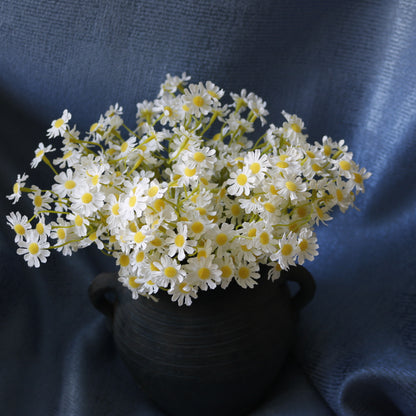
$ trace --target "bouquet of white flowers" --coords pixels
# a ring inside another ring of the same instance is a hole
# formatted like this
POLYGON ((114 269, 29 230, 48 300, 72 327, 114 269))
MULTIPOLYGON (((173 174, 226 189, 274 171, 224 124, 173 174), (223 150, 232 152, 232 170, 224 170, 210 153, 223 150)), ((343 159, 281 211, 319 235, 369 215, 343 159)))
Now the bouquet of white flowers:
POLYGON ((281 127, 266 124, 266 103, 259 97, 243 89, 239 94, 232 93, 230 103, 222 103, 224 91, 211 82, 188 85, 189 77, 182 73, 181 77, 167 75, 156 100, 137 104, 137 124, 132 130, 123 123, 123 109, 116 103, 81 137, 75 126, 70 126, 71 115, 66 109, 60 118, 53 121, 47 133, 50 140, 62 137, 61 153, 51 161, 48 157, 56 145, 39 143, 30 166, 35 169, 42 160, 54 173, 54 182, 49 190, 25 185, 29 175, 19 174, 9 197, 15 204, 24 192, 33 200, 34 213, 30 218, 18 212, 11 212, 6 221, 16 233, 17 253, 23 256, 29 266, 40 267, 53 249, 67 255, 93 244, 104 253, 114 257, 119 268, 119 279, 132 293, 133 298, 143 295, 150 296, 161 290, 167 291, 178 304, 190 305, 199 291, 228 286, 232 280, 244 288, 251 288, 258 282, 260 263, 270 266, 268 278, 277 279, 281 270, 315 258, 318 247, 314 226, 331 220, 330 212, 337 205, 342 212, 354 204, 355 195, 364 191, 364 182, 371 174, 356 164, 343 140, 337 142, 324 135, 321 143, 309 143, 304 132, 304 123, 298 116, 282 112, 285 119, 281 127), (262 134, 256 136, 255 123, 261 124, 262 134))

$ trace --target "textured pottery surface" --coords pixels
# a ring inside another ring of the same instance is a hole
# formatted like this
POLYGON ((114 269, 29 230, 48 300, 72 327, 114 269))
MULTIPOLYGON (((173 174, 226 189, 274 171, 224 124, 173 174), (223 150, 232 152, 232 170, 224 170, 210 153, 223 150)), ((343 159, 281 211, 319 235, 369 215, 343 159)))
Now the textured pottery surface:
POLYGON ((97 276, 90 287, 90 298, 95 307, 108 316, 118 352, 141 387, 158 406, 170 415, 243 415, 252 410, 267 393, 274 381, 294 341, 296 323, 299 309, 312 299, 315 288, 313 278, 305 268, 298 266, 283 274, 276 283, 266 279, 267 269, 262 267, 262 277, 255 289, 243 289, 236 284, 224 290, 220 288, 201 293, 190 307, 180 307, 164 292, 157 294, 158 302, 143 297, 133 300, 129 291, 118 282, 116 274, 102 274, 97 276), (296 281, 300 286, 298 293, 292 298, 286 280, 296 281))

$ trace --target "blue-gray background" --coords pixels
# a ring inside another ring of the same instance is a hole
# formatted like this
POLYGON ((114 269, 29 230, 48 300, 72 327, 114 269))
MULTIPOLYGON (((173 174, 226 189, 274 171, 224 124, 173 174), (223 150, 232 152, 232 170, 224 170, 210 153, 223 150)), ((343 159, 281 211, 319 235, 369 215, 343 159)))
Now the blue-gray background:
POLYGON ((69 258, 56 255, 40 270, 28 269, 15 252, 12 231, 6 228, 4 216, 14 208, 6 198, 17 174, 26 171, 35 180, 44 181, 49 172, 41 169, 34 172, 28 166, 39 141, 47 142, 45 133, 51 122, 67 107, 79 129, 86 130, 110 105, 118 102, 125 108, 126 120, 133 121, 138 101, 154 98, 166 73, 179 74, 186 70, 194 82, 211 80, 228 91, 252 90, 267 101, 270 114, 267 121, 280 124, 282 108, 303 118, 313 140, 325 134, 346 140, 358 163, 373 173, 365 193, 357 201, 358 210, 335 215, 335 220, 319 230, 320 256, 306 267, 315 275, 318 286, 315 300, 303 310, 296 346, 276 386, 254 415, 416 415, 416 184, 416 4, 413 0, 291 1, 287 0, 189 1, 180 0, 132 1, 103 1, 1 0, 0 5, 0 269, 0 413, 14 415, 161 415, 137 388, 116 353, 102 317, 88 304, 87 286, 96 273, 115 269, 113 263, 87 250, 69 258))

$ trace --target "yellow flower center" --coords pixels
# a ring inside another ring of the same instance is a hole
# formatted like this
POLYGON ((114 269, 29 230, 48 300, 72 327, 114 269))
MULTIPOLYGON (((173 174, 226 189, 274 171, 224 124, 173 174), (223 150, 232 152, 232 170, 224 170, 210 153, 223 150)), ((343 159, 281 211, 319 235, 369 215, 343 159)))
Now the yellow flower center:
POLYGON ((38 196, 35 196, 34 201, 34 205, 39 208, 40 206, 41 208, 43 200, 42 197, 40 195, 36 195, 38 196))
POLYGON ((143 261, 145 256, 144 252, 138 252, 136 256, 136 262, 139 263, 143 261))
POLYGON ((307 250, 308 246, 308 244, 307 240, 303 239, 299 244, 299 247, 301 251, 303 251, 307 250))
POLYGON ((97 185, 99 181, 99 175, 94 175, 91 180, 91 182, 93 186, 97 186, 97 185))
POLYGON ((274 195, 277 195, 278 193, 278 192, 273 184, 272 186, 271 184, 270 189, 270 193, 274 195))
POLYGON ((25 228, 20 224, 16 224, 14 227, 15 232, 20 235, 24 235, 25 233, 25 228))
POLYGON ((199 163, 203 162, 205 159, 205 155, 201 152, 195 152, 193 156, 194 160, 199 163))
POLYGON ((225 233, 221 233, 216 236, 216 241, 219 246, 225 245, 228 240, 228 238, 226 234, 225 233))
POLYGON ((255 162, 250 165, 250 168, 253 174, 257 174, 261 169, 261 165, 259 163, 255 162))
POLYGON ((185 243, 185 239, 184 236, 179 234, 179 235, 176 236, 174 241, 176 246, 179 247, 183 247, 184 243, 185 243))
POLYGON ((72 151, 69 151, 67 152, 63 155, 62 159, 65 160, 71 157, 73 153, 72 151))
POLYGON ((145 235, 140 231, 139 231, 135 233, 134 237, 134 241, 139 244, 143 242, 145 238, 145 235))
POLYGON ((38 159, 39 157, 43 156, 44 152, 44 150, 38 150, 35 155, 38 159))
POLYGON ((57 231, 57 235, 60 240, 64 240, 66 236, 66 234, 65 229, 61 228, 60 227, 57 231))
POLYGON ((39 247, 37 243, 35 242, 33 242, 29 244, 28 249, 29 253, 33 255, 36 255, 39 251, 39 247))
POLYGON ((56 128, 60 128, 64 123, 64 120, 61 118, 60 118, 56 120, 54 124, 55 129, 56 128))
POLYGON ((291 126, 292 130, 296 132, 296 133, 300 133, 301 131, 301 127, 296 123, 292 123, 291 126))
POLYGON ((241 186, 244 186, 247 182, 248 179, 246 175, 244 174, 239 174, 236 179, 237 184, 241 186))
POLYGON ((301 217, 301 218, 307 215, 307 207, 305 206, 298 206, 296 210, 299 217, 301 217))
POLYGON ((160 247, 161 246, 163 242, 162 241, 159 237, 156 237, 155 239, 151 241, 151 244, 157 247, 160 247))
POLYGON ((64 185, 65 188, 69 190, 74 188, 76 185, 75 181, 71 180, 67 180, 64 185))
POLYGON ((173 278, 176 277, 177 273, 177 271, 174 267, 170 266, 169 266, 165 268, 164 271, 165 276, 169 278, 173 278))
POLYGON ((262 232, 260 235, 259 240, 260 238, 260 243, 263 245, 267 245, 269 242, 270 238, 268 233, 266 232, 262 232))
POLYGON ((184 172, 185 176, 190 177, 194 176, 196 172, 196 169, 191 169, 187 167, 185 167, 184 172))
POLYGON ((179 284, 178 288, 180 292, 184 294, 188 294, 190 292, 190 288, 188 287, 186 282, 183 282, 179 284))
POLYGON ((92 194, 87 192, 82 195, 81 199, 84 204, 88 204, 91 203, 91 202, 93 198, 92 194))
POLYGON ((226 265, 225 265, 220 268, 220 269, 222 273, 222 278, 227 278, 231 277, 232 273, 232 270, 230 266, 226 265))
POLYGON ((120 150, 122 154, 123 153, 126 152, 129 146, 129 143, 125 141, 121 146, 120 150))
POLYGON ((210 270, 207 268, 203 267, 198 270, 198 276, 201 280, 205 280, 209 278, 210 276, 210 270))
POLYGON ((129 265, 130 261, 129 256, 125 254, 122 254, 120 257, 120 265, 123 267, 125 267, 129 265))
POLYGON ((148 196, 151 197, 152 197, 156 196, 159 190, 158 186, 151 186, 153 187, 149 188, 148 192, 148 196))
POLYGON ((130 207, 134 207, 136 204, 137 200, 136 196, 133 196, 129 198, 129 205, 130 207))
POLYGON ((98 127, 98 123, 96 122, 97 123, 93 123, 90 127, 90 132, 94 132, 97 128, 98 127))
POLYGON ((20 187, 19 183, 15 183, 13 187, 13 193, 16 194, 19 192, 20 188, 20 187))
POLYGON ((113 215, 118 216, 119 214, 119 203, 115 203, 112 207, 111 210, 113 215))
POLYGON ((315 171, 313 172, 318 172, 322 169, 319 165, 314 163, 313 165, 312 163, 312 169, 315 171))
POLYGON ((336 190, 336 195, 339 202, 343 202, 342 201, 344 198, 342 191, 339 189, 336 190))
POLYGON ((293 248, 291 244, 284 244, 281 249, 281 251, 282 255, 287 256, 289 256, 292 252, 293 248))
POLYGON ((290 166, 289 165, 287 162, 283 161, 279 161, 276 165, 278 167, 282 169, 284 169, 290 166))
POLYGON ((247 235, 249 236, 247 237, 255 237, 257 233, 257 232, 256 228, 253 228, 249 230, 247 235))
POLYGON ((237 204, 233 204, 231 207, 231 212, 233 216, 237 216, 239 215, 241 210, 240 211, 240 206, 237 204))
POLYGON ((341 169, 345 170, 349 170, 351 168, 351 164, 347 161, 344 160, 340 161, 339 166, 340 164, 341 169))
POLYGON ((275 206, 271 203, 268 202, 264 204, 264 206, 265 210, 271 213, 275 212, 275 206))
POLYGON ((38 234, 42 235, 44 232, 44 227, 42 223, 40 222, 38 222, 36 226, 36 230, 38 233, 38 234))
POLYGON ((291 181, 287 181, 285 184, 286 188, 290 191, 292 192, 296 192, 297 188, 297 187, 296 183, 295 183, 291 181))
POLYGON ((136 276, 132 276, 130 277, 129 278, 128 283, 131 288, 136 289, 141 285, 140 283, 136 282, 136 276))
POLYGON ((157 209, 155 210, 159 212, 161 211, 165 208, 166 204, 165 203, 162 199, 159 199, 154 202, 154 208, 157 209))
POLYGON ((150 264, 150 270, 153 271, 159 271, 159 270, 153 262, 150 264))
POLYGON ((197 221, 192 224, 191 229, 195 234, 199 234, 199 233, 203 232, 204 228, 204 226, 201 222, 197 221))
POLYGON ((249 277, 250 277, 250 269, 248 267, 244 266, 241 266, 238 271, 238 275, 241 279, 245 279, 249 277))
POLYGON ((306 153, 311 159, 315 158, 315 154, 314 153, 310 151, 306 151, 306 153))
POLYGON ((354 173, 354 181, 359 184, 362 184, 363 183, 363 179, 361 174, 358 173, 354 173))
POLYGON ((331 153, 331 149, 332 150, 330 146, 328 145, 324 145, 323 151, 324 151, 325 156, 329 157, 331 153))
POLYGON ((197 107, 202 107, 204 105, 204 101, 203 97, 202 97, 198 95, 198 96, 193 97, 193 104, 197 107))
POLYGON ((79 215, 76 216, 74 221, 76 226, 81 227, 83 224, 83 218, 79 215))

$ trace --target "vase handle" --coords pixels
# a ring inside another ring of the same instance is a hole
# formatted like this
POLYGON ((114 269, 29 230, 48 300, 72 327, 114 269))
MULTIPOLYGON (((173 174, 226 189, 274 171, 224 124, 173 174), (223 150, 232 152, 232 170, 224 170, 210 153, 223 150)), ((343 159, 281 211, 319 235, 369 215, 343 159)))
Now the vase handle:
POLYGON ((306 306, 313 298, 315 293, 316 285, 313 277, 307 269, 300 265, 295 266, 297 267, 291 267, 288 272, 283 272, 287 280, 295 282, 299 284, 300 288, 298 292, 293 296, 292 301, 293 304, 296 309, 299 310, 306 306))
POLYGON ((88 288, 88 292, 90 300, 94 307, 106 316, 108 317, 112 323, 114 313, 114 309, 115 303, 117 299, 117 285, 119 284, 115 273, 101 273, 95 277, 88 288))

